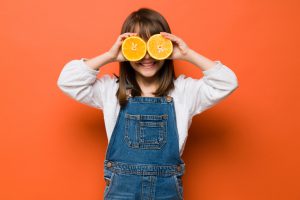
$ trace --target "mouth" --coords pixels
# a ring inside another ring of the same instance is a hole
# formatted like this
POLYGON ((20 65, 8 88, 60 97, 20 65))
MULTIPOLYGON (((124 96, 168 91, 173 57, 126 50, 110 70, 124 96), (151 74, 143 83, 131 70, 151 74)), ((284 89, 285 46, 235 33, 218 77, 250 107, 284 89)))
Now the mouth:
POLYGON ((145 68, 151 68, 155 66, 157 62, 158 61, 153 61, 149 62, 138 62, 139 67, 140 66, 143 66, 145 68))

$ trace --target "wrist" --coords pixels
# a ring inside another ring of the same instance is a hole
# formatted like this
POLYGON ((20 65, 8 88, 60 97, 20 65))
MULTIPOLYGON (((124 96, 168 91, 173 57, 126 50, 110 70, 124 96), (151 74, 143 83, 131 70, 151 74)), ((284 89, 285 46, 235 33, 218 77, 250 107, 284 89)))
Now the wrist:
POLYGON ((106 52, 102 55, 104 55, 107 61, 107 63, 114 62, 115 60, 115 59, 110 52, 106 52))
POLYGON ((190 62, 192 59, 194 53, 195 53, 192 49, 188 48, 186 52, 183 56, 182 60, 190 62))

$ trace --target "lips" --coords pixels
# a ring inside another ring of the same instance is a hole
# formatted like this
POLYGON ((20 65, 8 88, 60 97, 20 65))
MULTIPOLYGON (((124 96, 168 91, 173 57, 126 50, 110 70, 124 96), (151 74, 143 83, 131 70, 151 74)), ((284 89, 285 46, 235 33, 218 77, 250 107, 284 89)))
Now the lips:
POLYGON ((139 64, 146 67, 150 67, 156 64, 156 61, 149 61, 145 62, 141 62, 137 63, 139 64))

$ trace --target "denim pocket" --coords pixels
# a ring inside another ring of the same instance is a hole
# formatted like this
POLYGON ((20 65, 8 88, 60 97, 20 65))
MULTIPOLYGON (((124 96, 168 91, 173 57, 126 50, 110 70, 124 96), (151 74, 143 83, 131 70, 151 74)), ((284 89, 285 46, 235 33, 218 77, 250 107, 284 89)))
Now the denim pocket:
POLYGON ((104 169, 104 180, 106 184, 105 186, 104 193, 104 199, 105 199, 111 190, 112 185, 115 174, 115 173, 110 171, 106 169, 104 169))
POLYGON ((167 122, 168 116, 167 114, 159 115, 137 115, 125 113, 125 132, 124 139, 128 146, 132 148, 149 149, 161 149, 163 145, 167 142, 167 122))
POLYGON ((183 187, 182 176, 180 175, 175 175, 173 176, 175 181, 175 182, 178 195, 179 199, 183 199, 183 187))

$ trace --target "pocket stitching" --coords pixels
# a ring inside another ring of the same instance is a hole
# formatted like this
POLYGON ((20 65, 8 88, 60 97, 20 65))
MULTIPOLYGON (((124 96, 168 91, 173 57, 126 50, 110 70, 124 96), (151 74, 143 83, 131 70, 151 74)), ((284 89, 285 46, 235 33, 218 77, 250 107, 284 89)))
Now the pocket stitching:
MULTIPOLYGON (((125 141, 129 147, 134 148, 138 148, 139 146, 138 141, 135 142, 131 140, 128 133, 130 131, 128 131, 131 118, 130 120, 130 118, 135 115, 130 115, 126 113, 125 118, 125 135, 124 137, 125 141)), ((138 137, 139 135, 139 130, 140 128, 138 123, 135 123, 135 136, 138 137)), ((134 119, 132 120, 137 120, 135 119, 134 119)))
MULTIPOLYGON (((153 125, 153 126, 150 127, 158 128, 159 128, 159 134, 157 138, 159 140, 146 140, 152 142, 159 141, 157 142, 160 142, 155 144, 159 144, 161 147, 164 142, 165 144, 166 136, 166 130, 167 122, 146 122, 147 124, 149 123, 153 125)), ((150 126, 144 126, 145 122, 140 122, 140 126, 139 124, 140 130, 140 138, 145 138, 143 137, 144 135, 144 129, 146 129, 142 127, 148 127, 150 126)), ((144 143, 148 144, 148 143, 143 140, 142 143, 144 143)), ((151 143, 150 144, 154 144, 152 143, 151 143)))
POLYGON ((159 115, 134 115, 126 113, 125 116, 126 120, 125 121, 125 134, 124 139, 128 146, 132 148, 151 149, 161 149, 164 144, 166 143, 167 127, 167 122, 168 116, 167 114, 159 115), (142 127, 148 127, 145 125, 149 125, 151 127, 158 128, 159 135, 157 136, 157 140, 147 140, 147 142, 144 141, 144 129, 146 129, 142 127), (134 123, 136 141, 132 140, 129 135, 129 130, 130 120, 136 121, 134 123), (149 120, 147 121, 140 121, 140 119, 149 120))

